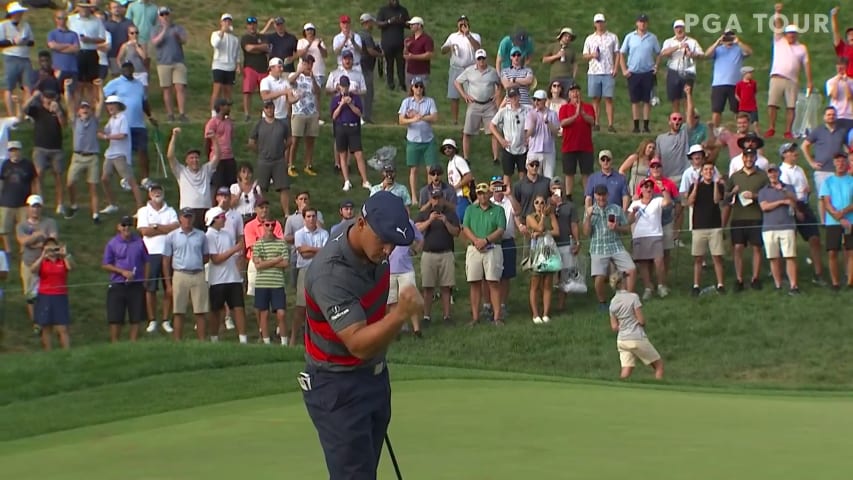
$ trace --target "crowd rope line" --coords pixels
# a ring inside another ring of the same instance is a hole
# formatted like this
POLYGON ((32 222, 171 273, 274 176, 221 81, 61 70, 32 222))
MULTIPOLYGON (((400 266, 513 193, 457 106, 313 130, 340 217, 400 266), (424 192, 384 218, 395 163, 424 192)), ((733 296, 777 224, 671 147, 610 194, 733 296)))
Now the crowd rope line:
MULTIPOLYGON (((101 287, 107 287, 114 282, 105 282, 69 283, 66 285, 69 290, 78 288, 101 287)), ((677 252, 673 257, 676 261, 673 270, 677 274, 679 264, 677 261, 681 256, 679 250, 690 248, 690 244, 687 243, 682 246, 677 246, 669 251, 677 252)), ((454 256, 465 258, 467 248, 467 244, 463 244, 463 248, 454 248, 454 256)), ((523 241, 510 248, 517 250, 530 251, 527 241, 523 241)), ((810 226, 825 227, 824 223, 798 223, 797 226, 810 226)), ((681 229, 679 230, 672 230, 675 234, 690 233, 691 229, 681 229)), ((761 225, 749 226, 739 227, 739 229, 762 229, 761 225)), ((163 281, 167 277, 148 278, 143 281, 163 281)), ((624 240, 626 238, 631 239, 631 235, 623 234, 619 236, 624 240)), ((725 233, 731 230, 731 227, 720 227, 725 233)), ((581 251, 579 255, 588 255, 588 252, 581 251)), ((423 253, 418 253, 415 258, 420 257, 423 253)), ((241 269, 241 274, 245 274, 245 269, 241 269)), ((17 296, 25 297, 20 292, 17 296)), ((293 286, 288 284, 287 289, 293 286)), ((584 240, 590 240, 587 236, 584 240)), ((692 254, 687 257, 693 258, 692 254)), ((630 249, 626 249, 630 254, 630 249)), ((524 274, 521 271, 519 275, 524 274)), ((518 236, 515 240, 518 241, 518 236)), ((245 275, 243 279, 245 282, 245 275)), ((584 242, 582 241, 582 247, 584 242)))

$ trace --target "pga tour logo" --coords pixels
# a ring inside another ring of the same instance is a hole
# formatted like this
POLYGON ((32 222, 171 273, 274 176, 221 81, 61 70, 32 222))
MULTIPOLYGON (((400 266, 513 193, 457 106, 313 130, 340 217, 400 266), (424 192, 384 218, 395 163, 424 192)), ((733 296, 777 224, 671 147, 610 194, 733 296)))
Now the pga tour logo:
MULTIPOLYGON (((774 31, 774 13, 753 13, 750 18, 737 14, 721 15, 712 13, 703 15, 689 13, 684 16, 686 32, 690 33, 693 29, 711 34, 720 34, 729 31, 739 34, 748 30, 755 30, 758 34, 774 31), (754 29, 748 27, 754 25, 754 29)), ((783 26, 792 24, 797 26, 800 33, 831 33, 830 14, 798 13, 788 14, 780 13, 783 26)))

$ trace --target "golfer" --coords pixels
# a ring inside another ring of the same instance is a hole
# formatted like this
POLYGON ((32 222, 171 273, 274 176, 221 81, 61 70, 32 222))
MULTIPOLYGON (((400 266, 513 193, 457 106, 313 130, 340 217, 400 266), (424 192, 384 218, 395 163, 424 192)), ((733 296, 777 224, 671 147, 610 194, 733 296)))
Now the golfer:
POLYGON ((386 308, 390 279, 389 256, 395 246, 412 244, 414 237, 407 210, 400 198, 387 191, 380 191, 366 200, 360 215, 346 231, 328 242, 315 256, 305 275, 306 323, 305 333, 306 369, 298 377, 308 412, 317 430, 331 480, 375 480, 383 443, 391 415, 390 386, 385 357, 386 349, 396 338, 405 322, 413 315, 422 314, 423 300, 415 286, 405 286, 399 291, 397 307, 386 315, 386 308))

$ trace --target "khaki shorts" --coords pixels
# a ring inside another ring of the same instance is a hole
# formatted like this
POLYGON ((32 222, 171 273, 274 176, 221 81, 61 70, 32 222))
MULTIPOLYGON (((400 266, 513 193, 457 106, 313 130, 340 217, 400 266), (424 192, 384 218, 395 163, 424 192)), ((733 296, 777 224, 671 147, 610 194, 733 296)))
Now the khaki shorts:
POLYGON ((465 114, 465 119, 463 131, 465 135, 473 136, 478 134, 481 128, 485 129, 485 134, 490 135, 491 131, 489 125, 497 112, 497 108, 493 100, 485 104, 479 104, 475 102, 469 104, 465 114))
POLYGON ((248 260, 248 264, 246 276, 247 282, 247 290, 246 294, 249 296, 255 296, 255 286, 257 274, 257 269, 253 261, 248 260))
POLYGON ((182 85, 187 85, 187 69, 185 65, 181 63, 175 63, 177 64, 163 65, 157 65, 157 70, 160 88, 167 88, 171 87, 175 84, 182 85))
POLYGON ((422 287, 426 288, 455 287, 455 259, 453 251, 443 253, 423 252, 420 266, 422 287))
POLYGON ((784 106, 789 109, 794 109, 796 104, 798 93, 798 86, 795 81, 779 76, 771 76, 768 91, 768 106, 780 107, 784 106))
POLYGON ((22 290, 23 294, 26 299, 34 299, 36 296, 37 282, 38 276, 32 273, 30 267, 33 265, 28 265, 21 261, 20 266, 20 275, 22 283, 22 290))
POLYGON ((775 230, 762 232, 762 237, 764 245, 766 257, 770 259, 782 258, 796 258, 796 230, 775 230))
POLYGON ((636 359, 640 359, 646 366, 661 359, 660 355, 652 344, 646 339, 640 340, 625 340, 617 341, 617 347, 620 357, 621 367, 636 367, 636 359))
POLYGON ((590 255, 590 268, 591 276, 604 276, 609 275, 610 262, 612 261, 620 272, 626 273, 635 270, 636 266, 631 257, 627 251, 622 250, 611 255, 590 255))
POLYGON ((407 286, 417 286, 416 280, 414 272, 405 272, 407 273, 391 274, 389 292, 387 302, 389 305, 398 303, 399 293, 401 289, 407 286))
POLYGON ((292 135, 295 137, 317 137, 319 134, 319 114, 313 115, 293 115, 291 118, 291 123, 292 135))
POLYGON ((663 250, 671 250, 675 248, 674 231, 674 223, 670 223, 667 225, 663 225, 663 250))
POLYGON ((713 229, 701 229, 692 231, 692 239, 691 252, 693 256, 700 257, 705 256, 710 249, 711 256, 723 256, 725 253, 725 244, 723 238, 723 232, 722 228, 717 228, 713 229))
POLYGON ((98 155, 86 155, 74 153, 71 159, 71 163, 68 169, 66 184, 70 186, 77 182, 80 176, 85 173, 86 182, 89 184, 98 184, 100 177, 98 155))
POLYGON ((209 312, 209 287, 205 279, 204 270, 196 273, 191 273, 175 271, 172 278, 173 296, 173 314, 185 314, 191 299, 193 314, 203 314, 209 312))
POLYGON ((499 245, 483 252, 476 249, 473 245, 469 245, 466 252, 466 278, 469 283, 478 282, 484 280, 491 282, 497 282, 501 280, 503 269, 503 252, 499 245))
POLYGON ((0 235, 10 235, 16 233, 15 227, 19 223, 27 219, 28 207, 21 207, 17 208, 9 207, 0 207, 0 235))
POLYGON ((295 305, 298 307, 306 307, 305 290, 305 277, 308 267, 305 267, 297 269, 296 294, 295 305))
POLYGON ((126 157, 122 155, 117 157, 105 158, 103 164, 102 179, 109 179, 111 176, 114 169, 121 178, 130 180, 134 179, 134 175, 132 167, 130 166, 126 157))

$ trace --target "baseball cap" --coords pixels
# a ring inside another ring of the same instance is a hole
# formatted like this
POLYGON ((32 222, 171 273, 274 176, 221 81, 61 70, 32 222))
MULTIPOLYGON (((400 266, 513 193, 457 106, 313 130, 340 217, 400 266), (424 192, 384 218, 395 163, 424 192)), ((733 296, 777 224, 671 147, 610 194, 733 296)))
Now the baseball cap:
POLYGON ((341 56, 343 58, 353 58, 354 56, 352 50, 347 49, 342 51, 341 56))
POLYGON ((523 54, 522 49, 516 46, 514 46, 511 48, 510 55, 516 54, 514 53, 523 54))
POLYGON ((695 153, 704 153, 704 148, 699 144, 693 144, 689 149, 686 156, 690 157, 695 153))
POLYGON ((348 76, 344 75, 339 78, 338 83, 341 86, 350 86, 351 82, 348 76))
POLYGON ((229 13, 223 13, 220 18, 220 21, 231 20, 233 20, 233 18, 231 14, 229 13))
POLYGON ((594 190, 594 194, 599 195, 607 195, 608 193, 608 189, 606 185, 603 184, 599 184, 595 186, 594 190))
POLYGON ((779 148, 779 153, 780 157, 783 157, 785 153, 792 151, 794 151, 798 148, 798 144, 793 142, 783 143, 779 148))
POLYGON ((359 18, 360 23, 363 23, 371 21, 376 21, 376 19, 372 14, 368 13, 363 13, 359 18))
POLYGON ((593 22, 595 23, 602 22, 606 22, 605 16, 603 14, 599 13, 598 13, 594 15, 593 22))
POLYGON ((541 100, 545 100, 547 99, 547 95, 545 91, 540 89, 541 90, 536 90, 533 95, 534 100, 535 99, 541 100))
POLYGON ((22 145, 20 141, 9 141, 7 144, 7 150, 11 150, 15 149, 20 150, 22 149, 22 145))
POLYGON ((646 178, 642 180, 640 184, 641 186, 645 186, 646 184, 650 184, 654 186, 655 182, 653 179, 649 178, 646 178))
POLYGON ((429 166, 428 171, 430 173, 442 174, 443 173, 443 169, 440 164, 436 164, 429 166))
POLYGON ((83 100, 79 102, 78 107, 91 107, 91 104, 87 101, 85 100, 83 100))
POLYGON ((410 19, 407 23, 407 24, 411 25, 418 24, 423 26, 424 25, 424 21, 422 17, 416 16, 410 19))
POLYGON ((232 105, 233 103, 232 101, 226 98, 220 97, 221 98, 217 98, 214 104, 214 109, 227 105, 232 105))
POLYGON ((163 187, 159 184, 152 182, 148 184, 148 191, 158 190, 163 191, 163 187))
POLYGON ((416 76, 411 79, 411 84, 412 86, 419 85, 425 85, 424 78, 420 76, 416 76))
POLYGON ((414 232, 409 219, 409 214, 401 198, 388 191, 380 190, 368 198, 362 208, 362 216, 376 235, 384 242, 402 246, 411 245, 414 240, 414 232))
POLYGON ((278 17, 275 17, 274 22, 276 24, 284 24, 286 23, 284 18, 280 16, 276 16, 278 17))
POLYGON ((767 172, 774 171, 779 171, 779 168, 777 164, 773 163, 772 163, 768 165, 766 169, 767 172))
POLYGON ((524 30, 518 30, 513 36, 513 40, 518 43, 521 43, 527 40, 528 35, 526 31, 524 30))
POLYGON ((641 15, 640 13, 636 19, 636 21, 638 21, 647 22, 649 19, 647 14, 643 13, 641 15))
POLYGON ((341 15, 339 18, 339 22, 342 23, 350 23, 351 21, 351 20, 350 16, 346 15, 341 15))
POLYGON ((673 24, 673 28, 684 27, 685 27, 685 23, 683 19, 676 19, 673 24))
POLYGON ((613 155, 611 151, 606 149, 605 150, 601 150, 598 155, 598 159, 601 160, 601 159, 606 157, 607 158, 613 159, 613 155))
POLYGON ((311 54, 306 54, 300 59, 304 62, 309 63, 313 63, 316 61, 315 57, 311 54))
POLYGON ((511 87, 507 89, 507 96, 510 97, 514 97, 519 95, 519 91, 517 87, 511 87))
POLYGON ((165 6, 163 6, 158 9, 158 15, 170 14, 171 12, 170 8, 165 6))
POLYGON ((649 162, 649 166, 660 165, 662 165, 662 161, 658 158, 654 158, 649 162))
POLYGON ((346 200, 341 201, 339 205, 339 208, 350 208, 354 207, 354 203, 353 201, 349 199, 344 199, 346 200))
POLYGON ((258 23, 258 19, 257 18, 253 16, 250 16, 246 18, 246 23, 249 24, 256 24, 258 23))
POLYGON ((475 53, 475 59, 483 58, 487 58, 487 52, 483 49, 477 49, 475 53))
POLYGON ((41 196, 36 194, 33 194, 28 196, 26 200, 26 204, 29 206, 38 205, 43 205, 43 200, 41 196))
POLYGON ((550 184, 552 187, 557 186, 561 186, 562 184, 562 183, 559 178, 556 178, 556 177, 551 180, 550 184))
POLYGON ((274 57, 269 60, 268 64, 268 68, 270 68, 274 66, 283 66, 284 64, 283 60, 282 59, 277 57, 274 57))
POLYGON ((740 69, 740 71, 741 75, 745 75, 743 74, 754 72, 754 68, 750 66, 745 66, 740 69))
POLYGON ((570 84, 567 90, 567 91, 576 90, 581 90, 581 88, 579 84, 574 82, 570 84))
POLYGON ((219 187, 216 191, 216 195, 223 195, 230 196, 230 190, 228 187, 222 186, 223 187, 219 187))
POLYGON ((447 146, 450 146, 457 150, 458 150, 457 144, 454 139, 450 138, 448 138, 443 140, 442 145, 441 144, 442 149, 447 146))
POLYGON ((210 209, 205 213, 205 226, 211 226, 216 217, 225 213, 223 209, 217 206, 210 209))
POLYGON ((263 198, 256 201, 255 208, 258 208, 263 206, 267 206, 269 205, 269 201, 266 199, 263 198))
POLYGON ((185 217, 190 217, 194 216, 193 208, 185 207, 184 208, 180 209, 180 216, 185 217))
POLYGON ((305 23, 303 26, 303 31, 310 30, 316 30, 316 26, 312 23, 308 22, 310 23, 305 23))
POLYGON ((130 216, 125 215, 120 218, 119 225, 126 226, 133 226, 134 224, 133 218, 130 216))
POLYGON ((490 188, 488 184, 483 182, 484 183, 478 183, 476 186, 476 193, 488 193, 490 192, 490 188))
POLYGON ((783 33, 787 34, 788 33, 799 33, 799 30, 797 26, 792 24, 789 24, 784 28, 783 33))

